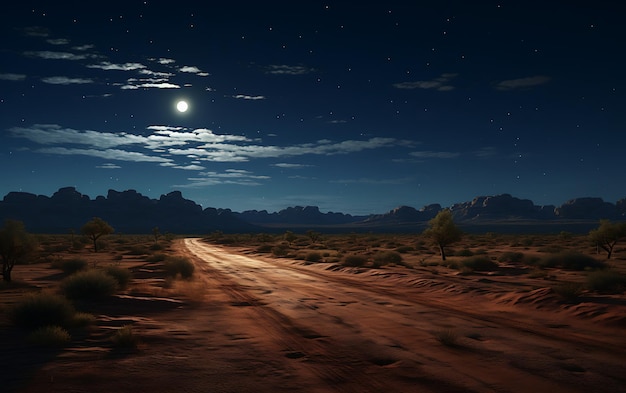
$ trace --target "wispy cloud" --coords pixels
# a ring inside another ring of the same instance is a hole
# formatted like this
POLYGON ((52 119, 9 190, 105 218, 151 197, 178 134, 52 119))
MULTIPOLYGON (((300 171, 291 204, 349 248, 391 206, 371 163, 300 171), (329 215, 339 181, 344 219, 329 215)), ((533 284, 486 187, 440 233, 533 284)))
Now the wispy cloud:
POLYGON ((312 165, 303 164, 285 163, 275 163, 277 164, 273 164, 273 166, 282 168, 293 169, 298 169, 307 167, 311 167, 312 165))
POLYGON ((76 54, 68 52, 44 51, 27 51, 23 54, 30 57, 36 57, 44 59, 55 60, 71 60, 73 61, 78 60, 82 60, 93 57, 93 56, 85 54, 76 54))
POLYGON ((49 36, 50 32, 47 28, 38 26, 30 26, 32 27, 27 27, 23 29, 24 34, 28 36, 33 37, 45 38, 49 36))
POLYGON ((83 45, 73 46, 72 49, 79 51, 86 51, 90 49, 92 49, 96 46, 89 44, 85 44, 83 45))
POLYGON ((97 165, 96 168, 103 169, 121 169, 122 167, 116 164, 110 163, 103 163, 105 164, 97 165))
MULTIPOLYGON (((13 137, 22 138, 47 147, 34 150, 43 153, 65 155, 87 155, 110 160, 157 162, 167 166, 185 170, 204 170, 202 162, 245 162, 255 159, 293 157, 308 155, 336 155, 401 146, 410 146, 409 141, 377 137, 364 140, 346 140, 342 141, 320 140, 309 143, 282 146, 274 145, 261 145, 259 139, 250 139, 243 135, 217 134, 207 128, 189 129, 164 125, 154 125, 149 127, 150 135, 121 132, 104 132, 92 130, 78 130, 54 124, 36 124, 29 127, 13 127, 8 130, 13 137)), ((306 165, 292 164, 282 162, 274 165, 281 168, 301 168, 306 165)), ((235 177, 237 172, 228 171, 229 178, 235 177)), ((211 178, 222 177, 211 173, 211 178)))
POLYGON ((94 149, 68 148, 64 147, 51 147, 49 148, 42 148, 35 151, 42 153, 60 155, 82 155, 103 158, 109 160, 114 160, 138 162, 171 162, 172 160, 168 158, 157 156, 148 155, 140 152, 122 150, 118 149, 104 149, 106 150, 94 149))
POLYGON ((526 89, 545 84, 549 82, 551 78, 547 76, 531 76, 533 77, 528 77, 516 79, 506 80, 501 81, 496 84, 495 87, 498 90, 507 90, 526 89))
POLYGON ((48 39, 45 41, 52 45, 67 45, 71 42, 69 40, 62 38, 59 38, 55 39, 48 39))
POLYGON ((150 89, 148 88, 167 89, 180 89, 181 87, 180 85, 174 84, 167 82, 157 82, 159 83, 151 82, 144 82, 146 83, 130 84, 126 84, 119 87, 123 90, 136 90, 141 88, 150 89))
POLYGON ((84 84, 94 83, 93 79, 79 78, 72 78, 61 76, 56 76, 52 77, 47 77, 40 79, 45 83, 59 85, 84 84))
POLYGON ((188 188, 193 188, 218 185, 223 184, 233 184, 247 186, 258 186, 262 184, 259 180, 271 179, 269 176, 260 175, 256 175, 249 171, 237 169, 228 169, 223 172, 218 172, 212 171, 199 173, 200 176, 188 178, 189 183, 185 184, 176 185, 173 187, 188 188))
POLYGON ((235 95, 229 96, 236 99, 253 100, 262 100, 266 99, 266 97, 262 95, 258 95, 254 96, 249 95, 237 94, 239 95, 235 95))
POLYGON ((312 68, 300 65, 292 66, 294 65, 270 65, 266 67, 266 73, 270 74, 285 75, 302 75, 312 73, 316 71, 314 68, 312 68))
POLYGON ((4 74, 0 74, 0 80, 15 81, 20 81, 25 79, 26 77, 27 76, 23 74, 5 73, 4 74))
POLYGON ((89 68, 108 70, 130 71, 143 69, 148 68, 144 65, 139 63, 133 63, 129 62, 129 63, 116 64, 106 61, 99 64, 93 64, 85 66, 89 68))
POLYGON ((414 180, 410 178, 385 178, 381 179, 373 178, 360 178, 356 179, 346 179, 330 180, 330 183, 345 184, 361 184, 388 185, 392 184, 394 185, 411 183, 410 182, 414 180))
POLYGON ((453 152, 439 151, 415 151, 415 152, 408 153, 413 157, 422 158, 437 158, 444 159, 455 158, 460 156, 460 153, 453 152))
POLYGON ((451 80, 459 75, 455 73, 444 73, 437 78, 430 80, 410 81, 406 82, 402 82, 393 84, 394 87, 401 89, 433 89, 439 91, 449 91, 454 90, 455 87, 450 84, 451 80))

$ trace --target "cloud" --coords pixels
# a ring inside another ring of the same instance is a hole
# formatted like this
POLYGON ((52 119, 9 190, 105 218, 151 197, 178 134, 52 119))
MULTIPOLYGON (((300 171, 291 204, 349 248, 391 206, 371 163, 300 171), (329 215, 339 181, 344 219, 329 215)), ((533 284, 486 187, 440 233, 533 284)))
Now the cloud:
POLYGON ((528 77, 516 79, 506 80, 498 82, 494 87, 498 90, 508 90, 525 89, 541 85, 549 82, 552 78, 545 76, 531 76, 533 77, 528 77))
POLYGON ((165 65, 167 65, 172 64, 176 62, 174 59, 164 58, 160 58, 158 59, 151 59, 149 60, 156 61, 160 64, 165 65))
POLYGON ((359 178, 357 179, 347 179, 331 180, 330 183, 343 184, 363 184, 386 185, 391 185, 406 184, 411 182, 414 180, 411 178, 395 178, 397 179, 389 178, 378 179, 370 178, 359 178))
POLYGON ((422 158, 437 158, 444 159, 455 158, 460 156, 460 153, 449 152, 439 151, 441 152, 431 151, 415 151, 415 152, 408 153, 413 157, 422 158))
POLYGON ((307 67, 299 65, 298 66, 282 65, 270 65, 265 68, 267 74, 286 75, 302 75, 312 73, 316 71, 314 68, 307 67))
POLYGON ((52 124, 36 124, 30 127, 14 127, 9 129, 13 136, 24 138, 36 143, 46 145, 61 144, 66 145, 70 144, 92 146, 97 146, 101 148, 108 148, 129 145, 134 145, 145 144, 147 141, 147 137, 137 135, 122 133, 107 133, 90 130, 82 131, 69 128, 64 128, 58 125, 52 124))
POLYGON ((92 49, 96 46, 89 44, 84 44, 86 45, 73 46, 72 49, 80 51, 85 51, 91 49, 92 49))
POLYGON ((312 165, 301 164, 283 163, 277 163, 272 165, 280 168, 295 169, 303 168, 307 167, 311 167, 312 165))
POLYGON ((485 158, 492 157, 496 155, 497 155, 497 150, 495 147, 487 146, 489 147, 484 147, 477 150, 473 152, 473 155, 479 158, 485 158))
POLYGON ((430 80, 426 81, 422 81, 402 82, 393 84, 393 86, 399 89, 433 89, 439 91, 450 91, 456 89, 449 82, 459 74, 452 73, 444 73, 437 78, 430 80))
POLYGON ((106 150, 92 149, 69 148, 63 147, 52 147, 48 148, 44 148, 36 150, 40 153, 62 155, 83 155, 107 159, 108 160, 114 160, 138 162, 171 162, 171 159, 157 156, 151 156, 140 152, 128 151, 117 149, 104 149, 106 150))
POLYGON ((23 29, 25 35, 32 37, 39 37, 43 38, 48 37, 50 33, 48 29, 43 27, 37 26, 33 26, 31 27, 27 27, 23 29))
POLYGON ((52 45, 67 45, 71 42, 69 40, 62 38, 58 38, 60 39, 48 39, 45 41, 52 45))
POLYGON ((130 71, 143 69, 148 68, 144 65, 139 63, 130 63, 116 64, 108 62, 102 62, 99 64, 93 64, 85 66, 88 68, 93 68, 105 70, 111 70, 130 71))
POLYGON ((23 54, 31 57, 37 57, 45 59, 58 60, 82 60, 92 56, 84 54, 75 54, 67 52, 43 51, 28 51, 23 54))
POLYGON ((188 188, 193 188, 218 185, 223 184, 231 184, 247 186, 258 186, 262 184, 259 180, 271 179, 269 176, 259 175, 254 175, 251 171, 236 169, 228 169, 223 172, 218 172, 212 171, 199 173, 199 177, 187 178, 190 182, 186 184, 176 185, 173 187, 188 188))
POLYGON ((197 171, 207 169, 203 166, 198 165, 194 164, 189 165, 184 166, 174 165, 173 168, 185 170, 193 170, 197 171))
POLYGON ((142 69, 138 71, 140 74, 147 75, 159 78, 168 78, 174 76, 174 74, 172 73, 166 72, 162 72, 154 71, 146 69, 142 69))
POLYGON ((174 84, 167 82, 162 82, 158 83, 143 83, 135 85, 131 84, 126 85, 122 85, 121 88, 123 90, 136 90, 142 88, 172 89, 180 89, 181 87, 180 85, 174 84))
POLYGON ((232 95, 231 97, 236 99, 253 100, 262 100, 266 99, 266 97, 262 95, 253 96, 249 95, 237 94, 239 95, 232 95))
POLYGON ((203 77, 208 76, 211 74, 201 71, 198 67, 194 66, 184 66, 180 68, 179 67, 179 71, 185 73, 192 73, 203 77))
POLYGON ((96 168, 103 169, 118 169, 122 168, 122 167, 116 164, 110 163, 103 163, 105 164, 97 165, 96 168))
POLYGON ((26 77, 26 75, 22 74, 6 73, 4 74, 0 74, 0 80, 15 81, 20 81, 25 79, 26 77))
POLYGON ((54 77, 50 77, 42 78, 41 80, 46 83, 51 84, 61 85, 82 84, 89 84, 94 82, 90 79, 78 78, 72 78, 61 76, 56 76, 54 77))

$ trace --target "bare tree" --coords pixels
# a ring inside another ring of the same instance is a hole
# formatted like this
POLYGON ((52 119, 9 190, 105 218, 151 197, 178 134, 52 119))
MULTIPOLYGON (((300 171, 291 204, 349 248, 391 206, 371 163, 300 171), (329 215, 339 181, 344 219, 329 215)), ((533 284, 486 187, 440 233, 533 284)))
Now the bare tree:
POLYGON ((4 282, 10 282, 12 279, 12 271, 16 263, 23 261, 35 252, 37 247, 36 241, 31 235, 26 232, 24 225, 21 221, 11 220, 7 220, 2 228, 0 228, 0 257, 2 261, 2 274, 4 282))
POLYGON ((460 240, 462 236, 462 231, 454 224, 452 214, 449 209, 440 211, 434 218, 429 221, 429 228, 424 231, 423 234, 431 239, 439 248, 442 260, 446 261, 445 247, 448 245, 460 240))
POLYGON ((98 252, 98 247, 97 242, 100 237, 106 235, 113 233, 114 229, 105 221, 98 217, 94 217, 92 220, 83 225, 81 232, 85 235, 92 240, 94 247, 94 252, 98 252))

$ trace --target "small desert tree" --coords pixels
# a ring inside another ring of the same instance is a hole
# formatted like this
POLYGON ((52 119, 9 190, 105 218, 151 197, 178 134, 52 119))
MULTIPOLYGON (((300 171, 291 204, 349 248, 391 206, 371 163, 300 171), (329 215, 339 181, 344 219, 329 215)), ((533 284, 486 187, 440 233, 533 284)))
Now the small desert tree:
POLYGON ((608 220, 601 220, 598 228, 590 231, 589 236, 590 240, 598 247, 604 249, 607 253, 607 259, 610 259, 615 246, 619 240, 626 237, 626 223, 612 223, 608 220))
POLYGON ((429 221, 429 228, 424 231, 423 234, 432 240, 439 248, 442 260, 446 261, 445 248, 446 246, 460 240, 463 232, 454 224, 452 214, 447 208, 438 213, 437 216, 429 221))
POLYGON ((24 225, 21 221, 11 220, 7 220, 2 228, 0 228, 0 256, 2 264, 2 273, 4 282, 9 282, 13 279, 11 275, 15 264, 22 261, 35 252, 37 246, 33 237, 25 231, 24 225))
POLYGON ((158 227, 154 227, 152 230, 152 232, 154 239, 155 245, 158 244, 158 239, 160 236, 159 228, 158 227))
POLYGON ((105 221, 98 217, 94 217, 92 220, 83 225, 81 229, 82 234, 86 235, 93 242, 94 248, 94 252, 98 252, 97 242, 100 237, 106 235, 113 233, 114 229, 105 221))

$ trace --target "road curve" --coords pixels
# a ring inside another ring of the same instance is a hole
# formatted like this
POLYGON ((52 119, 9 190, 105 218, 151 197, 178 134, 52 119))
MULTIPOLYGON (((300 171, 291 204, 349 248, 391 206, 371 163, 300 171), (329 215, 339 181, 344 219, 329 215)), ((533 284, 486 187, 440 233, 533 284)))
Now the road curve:
POLYGON ((622 368, 624 340, 607 338, 586 325, 554 324, 539 314, 528 315, 480 303, 484 299, 466 294, 434 297, 424 290, 377 277, 325 270, 284 260, 243 255, 190 237, 179 244, 181 252, 192 258, 200 273, 228 297, 230 305, 239 317, 229 322, 234 330, 254 334, 254 356, 266 356, 268 362, 278 363, 301 382, 302 391, 375 392, 543 392, 619 391, 626 383, 622 368), (445 345, 436 337, 450 331, 457 344, 445 345), (246 326, 247 321, 254 321, 254 326, 246 326))

